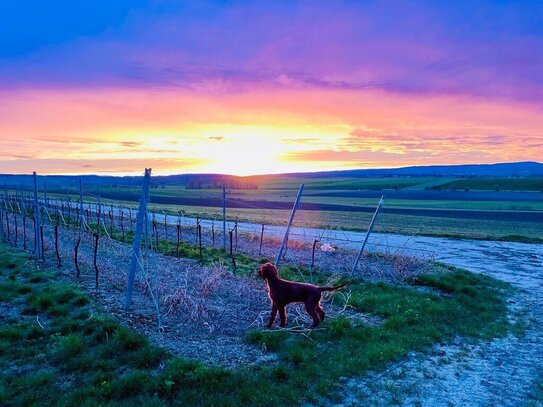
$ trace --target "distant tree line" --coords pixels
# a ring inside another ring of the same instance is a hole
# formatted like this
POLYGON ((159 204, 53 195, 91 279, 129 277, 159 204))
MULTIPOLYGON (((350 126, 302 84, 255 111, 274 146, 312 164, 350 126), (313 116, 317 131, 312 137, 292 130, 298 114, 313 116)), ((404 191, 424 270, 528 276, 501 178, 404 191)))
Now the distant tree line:
POLYGON ((233 181, 222 182, 218 180, 214 181, 208 181, 208 182, 196 179, 197 180, 190 180, 185 188, 188 189, 219 189, 223 187, 223 186, 229 189, 244 190, 254 190, 259 189, 257 185, 253 183, 245 183, 241 182, 233 181))

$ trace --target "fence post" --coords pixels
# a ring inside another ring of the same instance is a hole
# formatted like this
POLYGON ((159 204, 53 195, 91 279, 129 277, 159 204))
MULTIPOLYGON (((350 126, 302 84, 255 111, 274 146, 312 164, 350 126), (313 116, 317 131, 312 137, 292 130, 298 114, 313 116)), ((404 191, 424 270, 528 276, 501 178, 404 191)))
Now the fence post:
POLYGON ((84 216, 83 197, 83 193, 82 180, 80 177, 79 182, 79 192, 80 204, 79 217, 80 227, 80 231, 81 233, 84 229, 84 216))
POLYGON ((180 220, 178 217, 178 221, 176 226, 177 232, 177 236, 176 253, 176 257, 179 258, 179 251, 180 241, 180 237, 181 227, 180 220))
POLYGON ((226 251, 226 188, 224 185, 222 189, 223 201, 223 246, 223 250, 226 251))
POLYGON ((54 227, 55 245, 55 252, 57 260, 57 268, 60 268, 61 266, 61 261, 59 253, 58 242, 59 238, 58 233, 59 223, 57 222, 54 227))
POLYGON ((214 248, 215 244, 215 233, 214 220, 215 220, 213 217, 212 222, 212 245, 214 248))
POLYGON ((363 242, 352 268, 351 275, 354 274, 355 271, 359 261, 362 255, 370 235, 379 211, 383 204, 384 200, 384 195, 381 197, 373 216, 367 231, 363 242))
POLYGON ((40 217, 38 203, 37 173, 33 171, 33 176, 34 198, 34 217, 35 221, 34 228, 36 246, 36 250, 35 254, 38 259, 40 258, 42 251, 42 245, 40 229, 40 217))
POLYGON ((100 233, 101 219, 101 209, 102 211, 101 203, 100 190, 98 185, 98 189, 97 208, 97 231, 98 235, 100 233))
POLYGON ((144 219, 145 214, 147 211, 147 202, 149 191, 149 185, 151 172, 151 168, 146 168, 144 178, 138 213, 137 216, 136 230, 132 250, 132 256, 129 271, 125 304, 126 309, 130 308, 131 301, 136 269, 139 258, 144 219))
POLYGON ((260 256, 262 254, 262 250, 264 234, 264 224, 262 224, 261 227, 260 241, 259 252, 260 256))
POLYGON ((3 209, 4 201, 2 201, 2 203, 0 205, 0 225, 1 229, 0 231, 3 238, 5 234, 4 227, 4 213, 3 209))
POLYGON ((26 241, 26 212, 23 216, 22 224, 23 226, 23 249, 25 252, 27 248, 26 241))
POLYGON ((201 224, 198 224, 197 235, 198 233, 198 238, 199 252, 200 262, 204 263, 203 262, 202 243, 202 233, 201 224))
POLYGON ((285 244, 286 244, 295 214, 304 189, 304 184, 301 184, 295 201, 285 233, 284 238, 281 245, 275 262, 275 266, 278 267, 279 264, 281 259, 285 244))
POLYGON ((314 239, 313 245, 312 248, 312 258, 310 267, 313 268, 314 266, 315 258, 315 254, 316 246, 319 241, 318 239, 314 239))
POLYGON ((122 236, 122 242, 126 241, 125 240, 124 220, 124 212, 122 208, 120 210, 120 224, 122 236))
POLYGON ((98 287, 99 271, 97 264, 97 258, 98 244, 100 235, 97 233, 93 233, 94 240, 93 259, 93 263, 95 271, 95 288, 97 291, 98 287))

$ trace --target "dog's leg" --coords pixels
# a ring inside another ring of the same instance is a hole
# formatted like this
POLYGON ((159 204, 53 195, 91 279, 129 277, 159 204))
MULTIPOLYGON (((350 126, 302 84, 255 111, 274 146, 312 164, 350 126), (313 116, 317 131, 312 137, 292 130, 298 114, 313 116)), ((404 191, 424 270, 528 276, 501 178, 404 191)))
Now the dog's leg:
POLYGON ((279 308, 279 313, 281 321, 280 326, 281 327, 285 327, 287 324, 286 307, 284 306, 279 308))
POLYGON ((272 307, 272 309, 269 321, 267 327, 270 328, 271 328, 276 318, 278 309, 277 308, 275 304, 273 302, 272 307))
POLYGON ((315 309, 320 319, 320 321, 324 321, 325 317, 325 313, 322 308, 322 307, 319 302, 317 305, 315 309))
POLYGON ((320 320, 316 310, 316 306, 319 304, 317 302, 317 304, 313 301, 307 301, 304 303, 306 311, 313 320, 313 322, 310 328, 314 328, 319 324, 320 320))

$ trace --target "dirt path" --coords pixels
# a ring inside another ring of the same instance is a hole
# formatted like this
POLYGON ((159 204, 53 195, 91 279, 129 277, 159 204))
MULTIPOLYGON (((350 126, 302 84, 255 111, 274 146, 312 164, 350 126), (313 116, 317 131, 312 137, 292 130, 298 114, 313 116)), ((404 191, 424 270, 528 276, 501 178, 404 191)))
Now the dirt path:
MULTIPOLYGON (((534 389, 536 378, 543 379, 543 245, 414 237, 406 245, 411 254, 424 256, 427 249, 434 253, 437 260, 506 281, 519 288, 519 292, 509 303, 512 315, 522 314, 527 326, 525 334, 518 337, 510 334, 505 338, 484 342, 468 342, 459 338, 452 343, 438 345, 428 354, 413 353, 405 360, 392 365, 383 372, 371 374, 362 379, 345 379, 342 405, 389 405, 394 404, 410 406, 502 406, 543 405, 543 401, 534 399, 530 394, 534 389)), ((395 244, 406 238, 381 235, 380 240, 395 240, 395 244)))

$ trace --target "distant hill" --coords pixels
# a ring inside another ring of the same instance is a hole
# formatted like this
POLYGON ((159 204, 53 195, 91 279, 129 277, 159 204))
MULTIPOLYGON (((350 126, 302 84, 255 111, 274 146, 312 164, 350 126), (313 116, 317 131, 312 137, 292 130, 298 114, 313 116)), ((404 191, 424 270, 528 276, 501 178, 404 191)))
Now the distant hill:
MULTIPOLYGON (((187 188, 215 188, 225 185, 234 189, 256 189, 262 180, 273 178, 278 179, 301 177, 310 179, 331 178, 402 177, 530 177, 543 177, 543 163, 533 162, 519 162, 513 163, 424 166, 415 166, 399 168, 367 169, 345 170, 305 173, 293 173, 285 174, 242 177, 219 174, 184 174, 165 176, 152 176, 152 185, 155 189, 166 185, 175 185, 187 188)), ((95 187, 102 185, 110 187, 123 186, 139 186, 141 182, 141 176, 126 176, 122 177, 90 175, 76 176, 53 175, 40 177, 40 189, 46 182, 47 188, 64 187, 78 188, 80 178, 87 187, 91 185, 95 187)), ((22 187, 28 190, 32 185, 32 175, 20 175, 0 174, 0 187, 22 187)))
POLYGON ((302 176, 311 178, 332 177, 358 177, 381 176, 427 176, 438 177, 442 176, 447 177, 543 177, 543 163, 533 162, 517 162, 514 163, 480 164, 458 165, 416 166, 397 168, 367 169, 345 170, 309 173, 289 174, 284 174, 290 176, 302 176))

